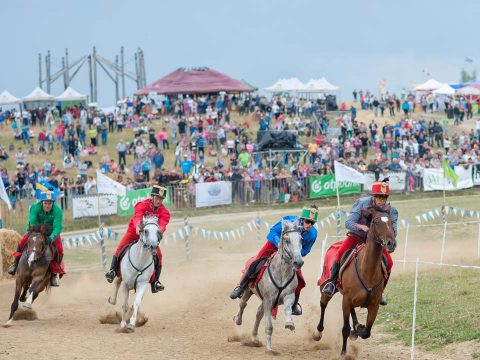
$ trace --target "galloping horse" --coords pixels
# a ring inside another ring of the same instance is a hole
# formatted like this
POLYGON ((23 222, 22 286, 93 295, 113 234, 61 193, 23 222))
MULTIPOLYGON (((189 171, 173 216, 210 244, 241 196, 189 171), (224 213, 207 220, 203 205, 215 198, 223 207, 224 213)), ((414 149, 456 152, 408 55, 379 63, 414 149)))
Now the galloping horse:
POLYGON ((156 252, 162 238, 158 223, 158 218, 154 216, 144 216, 140 227, 139 236, 139 240, 129 247, 121 261, 120 267, 122 276, 115 279, 113 296, 109 297, 108 302, 113 305, 115 305, 120 284, 122 289, 124 300, 122 307, 122 320, 120 326, 122 330, 126 325, 126 314, 128 310, 128 302, 129 292, 132 290, 136 291, 136 295, 134 305, 134 310, 127 328, 127 330, 133 332, 135 328, 138 311, 146 289, 153 274, 154 270, 154 261, 153 256, 156 252))
POLYGON ((38 294, 44 290, 49 288, 51 275, 50 264, 53 258, 51 247, 49 245, 48 236, 51 231, 50 225, 41 224, 29 228, 29 235, 27 245, 27 251, 22 254, 16 274, 16 285, 14 299, 11 305, 11 310, 9 318, 5 325, 7 327, 12 325, 14 314, 18 308, 18 301, 25 302, 23 306, 28 309, 32 309, 32 303, 37 298, 38 294), (29 296, 26 300, 27 291, 29 291, 29 296))
MULTIPOLYGON (((390 253, 395 250, 396 242, 388 209, 382 210, 376 207, 369 207, 368 212, 371 220, 365 246, 354 256, 353 263, 347 264, 340 276, 341 286, 339 290, 343 297, 342 306, 344 323, 342 330, 343 342, 341 354, 345 356, 348 336, 353 341, 359 336, 365 340, 370 337, 372 327, 376 318, 384 287, 384 276, 382 270, 382 256, 384 246, 390 253), (368 311, 366 325, 359 324, 355 311, 355 307, 365 307, 368 311), (350 321, 350 315, 353 323, 353 329, 351 332, 350 321)), ((321 339, 324 328, 324 317, 326 308, 331 297, 322 293, 320 301, 321 309, 320 321, 312 338, 317 341, 321 339)))
POLYGON ((295 328, 292 318, 292 305, 294 304, 295 296, 294 292, 298 284, 298 279, 296 275, 296 269, 300 269, 303 265, 303 260, 301 254, 301 234, 296 222, 295 223, 284 221, 282 224, 282 233, 277 252, 270 259, 267 268, 253 290, 249 287, 246 288, 239 304, 240 308, 238 313, 234 318, 236 325, 241 325, 243 313, 248 301, 253 294, 257 295, 262 301, 257 310, 256 319, 252 333, 252 342, 258 342, 258 330, 261 319, 266 313, 266 324, 265 331, 267 339, 266 346, 267 350, 272 350, 272 341, 271 341, 273 329, 272 320, 272 309, 279 305, 283 304, 285 308, 285 328, 293 331, 295 328))

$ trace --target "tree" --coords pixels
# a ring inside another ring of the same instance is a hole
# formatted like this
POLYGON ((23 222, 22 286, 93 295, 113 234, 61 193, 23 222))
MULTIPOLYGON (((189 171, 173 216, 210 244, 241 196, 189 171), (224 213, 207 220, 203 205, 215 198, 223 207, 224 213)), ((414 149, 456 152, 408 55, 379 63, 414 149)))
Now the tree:
POLYGON ((471 81, 476 80, 477 76, 476 69, 473 70, 471 74, 467 72, 464 68, 462 68, 461 73, 460 82, 463 83, 471 81))

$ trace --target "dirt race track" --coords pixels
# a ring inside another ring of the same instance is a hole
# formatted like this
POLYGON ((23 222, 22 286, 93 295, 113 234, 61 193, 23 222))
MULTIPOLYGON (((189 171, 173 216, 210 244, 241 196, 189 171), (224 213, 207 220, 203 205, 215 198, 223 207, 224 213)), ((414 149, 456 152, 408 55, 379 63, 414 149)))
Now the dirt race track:
MULTIPOLYGON (((255 240, 241 243, 205 241, 192 243, 192 262, 185 262, 181 244, 174 244, 164 247, 164 270, 162 277, 167 291, 154 295, 148 291, 142 305, 142 310, 149 319, 146 325, 138 328, 134 334, 115 333, 116 325, 103 325, 99 323, 99 317, 121 308, 118 304, 114 307, 106 302, 112 288, 98 268, 70 273, 61 282, 61 287, 53 289, 49 294, 42 293, 34 304, 39 320, 33 321, 15 321, 12 328, 0 328, 0 359, 30 358, 43 359, 127 359, 131 358, 194 359, 256 359, 272 357, 278 359, 339 359, 341 341, 340 296, 332 302, 327 312, 327 321, 323 339, 319 343, 309 340, 319 318, 319 293, 315 283, 319 271, 320 247, 318 243, 307 258, 303 271, 308 285, 303 291, 301 301, 304 312, 303 316, 295 318, 296 332, 284 329, 282 307, 278 319, 274 323, 273 343, 274 353, 267 353, 264 347, 250 347, 248 341, 259 299, 252 298, 245 312, 243 327, 237 330, 232 320, 238 309, 238 303, 229 299, 228 294, 235 284, 245 261, 260 247, 255 240)), ((357 359, 409 359, 410 349, 392 340, 390 335, 383 334, 381 328, 374 326, 372 338, 349 343, 348 354, 357 359)), ((13 295, 14 284, 12 280, 0 282, 0 319, 2 323, 6 320, 13 295)), ((441 354, 416 351, 416 359, 463 359, 462 346, 458 346, 454 349, 446 349, 441 354)), ((259 333, 260 340, 264 342, 264 325, 262 321, 259 333)), ((365 312, 360 311, 360 317, 364 322, 365 312)), ((71 251, 66 253, 67 265, 69 255, 71 251)))

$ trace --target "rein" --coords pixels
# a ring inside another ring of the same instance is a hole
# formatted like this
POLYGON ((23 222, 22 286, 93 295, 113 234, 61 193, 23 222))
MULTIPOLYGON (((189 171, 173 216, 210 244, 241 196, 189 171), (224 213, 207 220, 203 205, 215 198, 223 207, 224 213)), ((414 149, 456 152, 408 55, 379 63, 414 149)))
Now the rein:
POLYGON ((130 256, 131 251, 131 247, 129 247, 128 252, 128 259, 131 266, 137 271, 137 275, 134 282, 134 289, 136 292, 137 279, 138 281, 139 276, 143 274, 154 262, 153 255, 150 263, 142 269, 141 270, 136 267, 133 263, 130 256))

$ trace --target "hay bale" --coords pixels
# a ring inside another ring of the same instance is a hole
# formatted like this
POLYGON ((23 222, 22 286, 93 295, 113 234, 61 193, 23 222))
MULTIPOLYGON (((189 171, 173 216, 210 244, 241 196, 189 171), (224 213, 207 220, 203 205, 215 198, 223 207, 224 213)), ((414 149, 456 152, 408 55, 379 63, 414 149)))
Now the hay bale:
POLYGON ((12 255, 16 250, 17 245, 21 237, 19 233, 13 230, 5 229, 0 229, 0 238, 1 262, 3 266, 1 270, 3 275, 6 271, 13 261, 13 257, 12 255))

